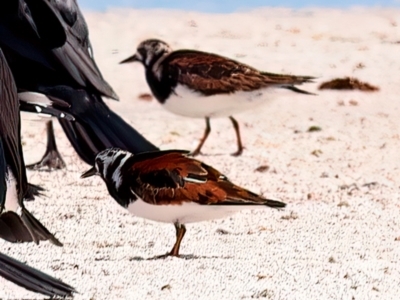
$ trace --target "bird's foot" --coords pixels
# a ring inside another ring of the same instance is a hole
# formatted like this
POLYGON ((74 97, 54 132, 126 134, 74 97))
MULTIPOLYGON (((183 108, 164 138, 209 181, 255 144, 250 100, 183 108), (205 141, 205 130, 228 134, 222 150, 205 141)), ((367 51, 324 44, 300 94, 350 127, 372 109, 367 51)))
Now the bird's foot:
POLYGON ((39 162, 25 166, 29 169, 36 170, 37 170, 41 169, 47 166, 49 170, 56 169, 62 169, 66 167, 66 165, 58 151, 54 150, 52 150, 47 152, 39 162))
POLYGON ((191 152, 187 155, 194 157, 199 155, 202 154, 201 151, 197 150, 195 150, 191 152))
POLYGON ((175 257, 180 258, 180 255, 179 254, 175 254, 171 252, 167 252, 167 253, 162 255, 158 255, 149 259, 150 260, 167 259, 165 258, 171 257, 175 257))
POLYGON ((243 153, 243 149, 238 149, 237 151, 231 154, 231 156, 237 157, 241 155, 243 153))

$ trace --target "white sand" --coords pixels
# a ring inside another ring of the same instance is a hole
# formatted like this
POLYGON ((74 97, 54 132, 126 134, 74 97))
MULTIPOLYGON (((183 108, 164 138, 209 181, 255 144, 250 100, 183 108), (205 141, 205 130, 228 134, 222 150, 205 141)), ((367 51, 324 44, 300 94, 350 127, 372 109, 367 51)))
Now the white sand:
MULTIPOLYGON (((349 11, 310 9, 293 12, 287 9, 262 9, 256 11, 225 15, 175 11, 115 10, 105 13, 86 13, 96 58, 104 75, 120 96, 121 102, 107 102, 145 136, 163 149, 193 149, 204 131, 204 121, 187 119, 170 114, 157 103, 137 100, 138 94, 149 91, 141 65, 118 65, 119 61, 132 54, 138 42, 145 38, 155 37, 163 39, 176 48, 192 48, 220 53, 267 71, 319 76, 318 83, 339 76, 353 76, 379 86, 382 91, 375 93, 325 91, 314 97, 294 94, 257 110, 237 115, 246 149, 242 157, 234 158, 228 154, 236 150, 235 134, 228 119, 211 120, 212 132, 203 149, 206 154, 199 158, 223 171, 235 182, 252 190, 289 203, 285 211, 266 210, 241 213, 227 219, 189 225, 180 250, 191 258, 150 261, 146 259, 169 251, 174 242, 174 226, 142 220, 128 214, 109 196, 100 178, 79 180, 80 173, 88 168, 80 161, 57 124, 58 144, 69 170, 54 172, 28 172, 29 180, 48 189, 46 197, 26 205, 65 245, 61 249, 43 242, 40 246, 0 243, 1 250, 72 284, 80 293, 75 299, 243 299, 254 298, 281 299, 398 299, 400 291, 400 223, 399 219, 400 157, 400 86, 399 82, 400 60, 400 9, 354 9, 349 11), (254 172, 262 164, 271 168, 266 173, 254 172), (319 125, 323 131, 308 133, 307 128, 319 125), (221 235, 216 229, 225 229, 227 234, 221 235), (316 150, 322 152, 317 156, 310 154, 316 150)), ((23 122, 26 163, 37 161, 45 151, 45 129, 43 123, 23 122)), ((0 298, 42 298, 0 279, 0 298)), ((317 83, 304 86, 309 91, 317 92, 317 83)))

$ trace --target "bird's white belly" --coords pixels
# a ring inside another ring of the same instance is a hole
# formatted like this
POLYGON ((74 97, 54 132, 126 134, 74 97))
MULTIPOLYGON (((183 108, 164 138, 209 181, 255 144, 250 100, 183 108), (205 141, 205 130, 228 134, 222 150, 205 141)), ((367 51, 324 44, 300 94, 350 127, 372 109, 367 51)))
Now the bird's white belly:
POLYGON ((227 217, 246 207, 234 206, 202 205, 191 202, 185 202, 180 205, 155 205, 149 204, 140 199, 139 199, 129 204, 128 209, 129 212, 139 217, 155 221, 169 223, 173 223, 178 222, 182 224, 192 223, 227 217))
POLYGON ((222 117, 227 117, 246 110, 253 109, 263 104, 268 102, 278 96, 283 89, 271 88, 248 92, 238 92, 230 94, 222 94, 211 96, 205 96, 193 91, 182 85, 178 85, 175 90, 165 102, 163 106, 169 111, 179 115, 195 118, 203 118, 207 117, 211 118, 222 117))
POLYGON ((8 170, 6 182, 7 188, 5 202, 5 206, 4 204, 5 211, 10 211, 17 212, 20 207, 18 200, 17 182, 10 168, 8 168, 8 170))

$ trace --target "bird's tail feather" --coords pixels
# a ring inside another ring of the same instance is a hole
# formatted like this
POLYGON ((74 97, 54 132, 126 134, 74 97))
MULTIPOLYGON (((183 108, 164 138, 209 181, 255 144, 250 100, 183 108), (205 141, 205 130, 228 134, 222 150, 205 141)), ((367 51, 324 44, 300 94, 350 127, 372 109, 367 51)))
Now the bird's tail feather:
POLYGON ((278 87, 284 88, 298 93, 310 95, 317 95, 315 94, 295 87, 295 85, 300 85, 304 83, 313 83, 315 78, 316 77, 308 76, 298 76, 279 74, 264 72, 260 73, 264 76, 266 82, 270 84, 272 84, 278 87))
POLYGON ((286 203, 279 201, 275 200, 265 199, 260 197, 256 200, 252 199, 247 199, 229 198, 224 201, 224 202, 220 203, 216 203, 215 205, 226 206, 231 206, 246 207, 251 208, 255 206, 265 206, 273 208, 284 208, 286 207, 286 203))
POLYGON ((282 86, 283 88, 288 89, 295 92, 308 95, 317 95, 317 94, 306 91, 298 88, 294 86, 284 86, 286 85, 282 86))
POLYGON ((277 84, 287 84, 296 85, 306 83, 312 83, 315 78, 316 80, 316 77, 310 76, 299 76, 280 74, 265 72, 260 73, 265 76, 267 80, 268 80, 277 84))
POLYGON ((20 214, 15 213, 11 211, 4 212, 0 216, 0 238, 10 242, 16 243, 21 242, 34 242, 38 245, 40 241, 44 241, 48 240, 52 243, 58 246, 62 246, 62 243, 51 233, 25 208, 21 208, 22 210, 20 214))
POLYGON ((266 206, 273 208, 282 208, 286 207, 286 203, 275 200, 273 200, 267 199, 264 204, 266 206))
POLYGON ((70 121, 65 118, 58 118, 61 125, 70 142, 80 157, 88 164, 93 165, 95 160, 95 156, 101 151, 107 148, 116 147, 135 153, 159 150, 120 117, 108 108, 101 98, 99 94, 90 92, 82 89, 76 89, 66 86, 56 86, 54 87, 42 87, 39 92, 46 95, 49 99, 54 99, 52 106, 73 116, 76 120, 70 121), (65 107, 64 103, 68 103, 68 107, 65 107), (62 106, 57 104, 61 101, 62 106))
POLYGON ((42 272, 1 253, 0 254, 0 276, 28 290, 51 297, 59 296, 60 297, 71 297, 76 291, 74 288, 63 282, 42 272))
POLYGON ((143 136, 116 114, 110 110, 106 113, 102 110, 98 110, 94 107, 84 115, 75 116, 75 121, 70 122, 64 119, 59 119, 60 124, 72 145, 80 157, 88 164, 93 165, 96 155, 101 151, 107 148, 116 147, 129 151, 135 154, 142 152, 154 151, 159 149, 147 140, 143 136))
POLYGON ((286 203, 279 201, 275 200, 267 199, 257 194, 245 189, 235 185, 228 181, 219 183, 225 186, 223 187, 227 192, 227 199, 224 200, 223 203, 218 203, 218 205, 244 206, 252 207, 250 206, 267 206, 273 208, 282 208, 286 207, 286 203))

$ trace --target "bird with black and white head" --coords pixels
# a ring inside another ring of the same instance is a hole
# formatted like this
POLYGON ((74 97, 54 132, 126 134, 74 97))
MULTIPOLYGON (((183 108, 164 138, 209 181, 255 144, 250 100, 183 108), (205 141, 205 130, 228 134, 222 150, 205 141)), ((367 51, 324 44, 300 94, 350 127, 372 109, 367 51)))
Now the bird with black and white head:
POLYGON ((138 46, 135 54, 120 62, 122 63, 139 62, 144 65, 146 79, 151 91, 164 108, 178 115, 194 118, 204 118, 206 122, 206 130, 196 149, 191 154, 198 155, 211 130, 210 123, 211 118, 229 117, 234 127, 237 139, 237 150, 233 155, 240 155, 243 151, 243 147, 238 123, 232 115, 246 110, 253 109, 273 99, 298 94, 312 95, 312 93, 299 89, 295 85, 311 82, 314 77, 308 76, 302 76, 284 75, 264 72, 234 60, 216 54, 193 50, 179 50, 173 51, 169 45, 163 41, 155 39, 142 41, 138 46))
POLYGON ((267 207, 276 208, 283 208, 287 205, 282 202, 265 198, 230 182, 227 177, 212 167, 198 160, 191 158, 188 151, 173 150, 150 152, 135 155, 117 148, 111 148, 100 152, 95 159, 95 166, 82 174, 82 178, 98 175, 103 179, 111 196, 122 206, 136 216, 155 221, 174 224, 176 231, 176 241, 171 251, 160 257, 171 256, 179 256, 180 245, 186 231, 185 224, 227 217, 241 210, 267 207))

